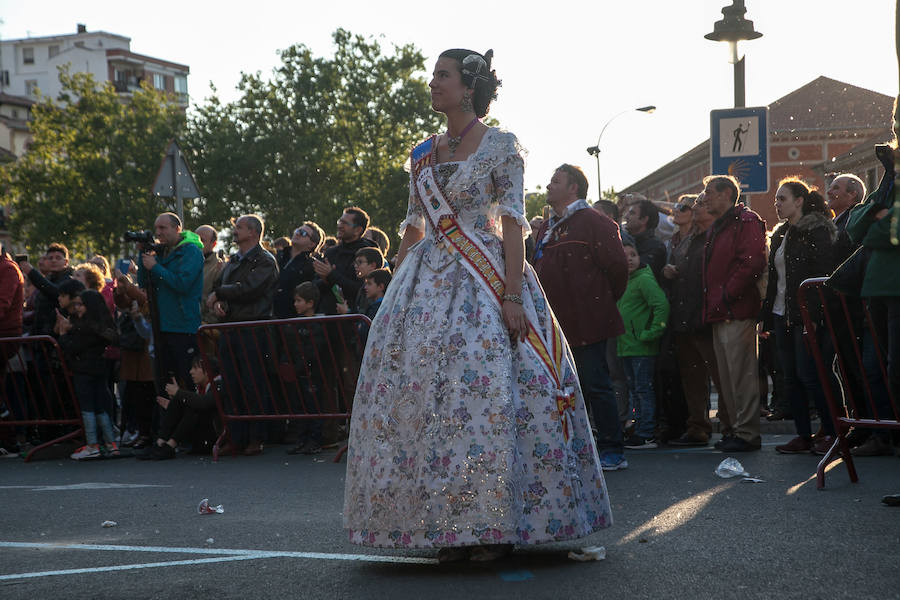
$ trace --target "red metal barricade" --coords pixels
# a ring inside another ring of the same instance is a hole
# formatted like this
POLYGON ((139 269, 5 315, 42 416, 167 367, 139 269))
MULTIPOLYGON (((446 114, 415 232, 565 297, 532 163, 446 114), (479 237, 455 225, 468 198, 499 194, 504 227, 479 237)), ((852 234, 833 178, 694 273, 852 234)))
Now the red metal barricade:
POLYGON ((900 429, 900 409, 889 385, 883 348, 888 340, 879 340, 871 315, 862 299, 846 296, 824 285, 827 278, 810 278, 802 283, 798 292, 798 302, 804 324, 805 334, 834 423, 836 435, 835 442, 817 466, 817 489, 824 489, 825 468, 839 453, 845 464, 851 481, 857 483, 858 477, 846 437, 852 426, 873 429, 900 429), (841 383, 840 390, 835 389, 830 374, 834 364, 826 364, 827 360, 822 351, 823 346, 832 349, 841 383), (809 302, 816 302, 823 310, 824 326, 817 329, 810 316, 809 302), (861 340, 870 335, 870 350, 877 362, 877 366, 866 368, 861 340), (878 381, 879 375, 884 384, 873 390, 872 380, 878 381), (859 398, 853 387, 862 388, 864 398, 859 398), (850 381, 857 381, 859 385, 851 385, 850 381), (839 390, 842 397, 836 396, 839 390))
POLYGON ((0 421, 3 425, 19 427, 32 426, 72 426, 73 430, 66 432, 61 431, 51 434, 52 439, 43 442, 29 451, 25 458, 26 463, 38 452, 55 444, 84 434, 79 404, 72 385, 72 377, 61 350, 56 340, 49 336, 27 336, 11 338, 0 338, 0 355, 6 358, 6 374, 0 386, 0 396, 10 414, 8 418, 0 421))
MULTIPOLYGON (((211 346, 206 340, 215 339, 214 354, 221 376, 221 385, 213 386, 217 408, 223 428, 213 448, 213 457, 216 461, 223 442, 230 435, 229 424, 248 422, 349 420, 352 402, 370 320, 362 315, 339 315, 275 320, 211 324, 202 326, 197 333, 202 355, 207 358, 211 346)), ((342 447, 334 460, 338 463, 347 447, 342 447)))

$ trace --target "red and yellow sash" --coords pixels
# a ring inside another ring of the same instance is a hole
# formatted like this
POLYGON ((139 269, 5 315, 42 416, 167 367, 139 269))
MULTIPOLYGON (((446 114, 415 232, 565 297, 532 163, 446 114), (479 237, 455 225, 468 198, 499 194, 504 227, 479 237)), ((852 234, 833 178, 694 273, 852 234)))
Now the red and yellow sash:
MULTIPOLYGON (((439 240, 445 240, 449 246, 448 251, 455 251, 469 271, 501 307, 505 291, 504 270, 495 263, 479 238, 466 232, 460 224, 455 210, 448 202, 434 175, 434 147, 436 135, 414 148, 411 154, 411 166, 416 197, 424 207, 427 219, 439 240)), ((565 441, 569 440, 568 416, 575 408, 574 392, 573 388, 564 388, 562 377, 562 368, 565 357, 565 345, 561 330, 552 312, 548 310, 549 326, 546 331, 539 329, 529 318, 525 346, 537 355, 540 363, 556 387, 556 405, 565 441)))

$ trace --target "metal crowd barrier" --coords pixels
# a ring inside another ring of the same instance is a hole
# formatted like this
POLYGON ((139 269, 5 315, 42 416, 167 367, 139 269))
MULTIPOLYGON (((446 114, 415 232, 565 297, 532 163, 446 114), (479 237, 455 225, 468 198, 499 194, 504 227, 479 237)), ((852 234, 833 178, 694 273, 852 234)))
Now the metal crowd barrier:
POLYGON ((852 427, 896 430, 900 429, 900 409, 889 384, 885 356, 886 340, 879 340, 874 323, 866 305, 860 298, 848 297, 823 285, 828 278, 809 278, 802 283, 798 292, 798 302, 804 324, 805 336, 816 366, 818 377, 830 409, 836 433, 835 442, 817 466, 817 489, 823 489, 825 485, 825 467, 839 454, 846 465, 851 482, 857 483, 858 476, 846 437, 852 427), (810 295, 823 308, 824 327, 816 328, 809 314, 810 295), (864 361, 864 349, 860 343, 867 336, 871 336, 870 353, 874 352, 877 365, 873 371, 871 363, 868 370, 864 361), (834 389, 831 374, 835 362, 840 380, 840 389, 834 389), (823 356, 822 347, 829 348, 834 356, 833 364, 826 364, 828 356, 823 356), (873 381, 878 381, 879 375, 884 385, 873 391, 873 381), (857 393, 861 387, 864 398, 859 398, 857 393))
MULTIPOLYGON (((203 325, 197 333, 202 356, 207 357, 211 346, 221 375, 221 385, 213 387, 222 430, 213 448, 213 460, 217 461, 222 444, 231 434, 229 426, 242 422, 333 421, 349 421, 352 402, 370 320, 362 315, 336 315, 274 320, 226 323, 203 325), (214 345, 202 343, 203 338, 217 340, 214 345)), ((339 462, 346 449, 346 444, 339 451, 333 462, 339 462)), ((209 369, 209 362, 205 361, 210 381, 214 375, 209 369)))
POLYGON ((73 388, 71 374, 57 341, 53 337, 43 335, 8 338, 0 338, 0 356, 6 358, 5 376, 0 387, 0 397, 10 414, 0 424, 15 427, 41 426, 43 435, 53 438, 43 442, 30 450, 24 459, 27 463, 35 454, 53 445, 83 434, 83 425, 78 400, 73 388), (65 431, 69 425, 73 428, 69 431, 65 431))

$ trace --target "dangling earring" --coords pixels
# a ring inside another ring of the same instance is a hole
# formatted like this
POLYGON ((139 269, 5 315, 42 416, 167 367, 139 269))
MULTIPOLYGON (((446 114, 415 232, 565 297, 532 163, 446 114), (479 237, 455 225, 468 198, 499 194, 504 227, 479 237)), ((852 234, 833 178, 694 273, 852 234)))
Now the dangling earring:
POLYGON ((474 113, 474 107, 472 101, 471 94, 466 93, 461 101, 460 106, 461 111, 465 113, 474 113))

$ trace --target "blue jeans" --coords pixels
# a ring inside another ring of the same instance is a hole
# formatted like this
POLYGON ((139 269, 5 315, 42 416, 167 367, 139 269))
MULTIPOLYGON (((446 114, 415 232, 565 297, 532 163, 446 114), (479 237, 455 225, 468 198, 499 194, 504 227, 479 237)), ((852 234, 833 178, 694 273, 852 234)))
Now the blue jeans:
POLYGON ((654 438, 655 422, 655 411, 656 399, 653 382, 656 358, 652 356, 628 356, 622 358, 625 373, 628 383, 630 400, 634 408, 635 420, 635 436, 646 439, 654 438))
POLYGON ((591 409, 596 430, 596 439, 598 452, 609 450, 623 452, 622 429, 618 414, 617 401, 610 381, 609 370, 606 355, 606 347, 608 340, 603 341, 572 349, 578 375, 585 401, 591 409))
MULTIPOLYGON (((831 414, 816 369, 816 365, 803 337, 803 326, 799 324, 788 327, 783 316, 774 315, 776 346, 778 358, 778 367, 782 369, 784 380, 784 388, 790 404, 798 437, 808 438, 812 436, 809 406, 811 399, 818 412, 826 434, 834 436, 835 432, 831 414)), ((826 356, 823 350, 823 360, 826 365, 831 365, 833 354, 826 356)), ((828 382, 836 389, 833 373, 828 382)))

